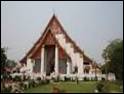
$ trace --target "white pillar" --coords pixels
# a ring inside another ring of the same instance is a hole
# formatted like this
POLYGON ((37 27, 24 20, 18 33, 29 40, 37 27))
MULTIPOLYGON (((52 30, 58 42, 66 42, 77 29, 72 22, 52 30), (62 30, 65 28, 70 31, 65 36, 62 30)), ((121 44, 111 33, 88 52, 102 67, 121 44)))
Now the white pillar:
POLYGON ((29 69, 28 73, 29 71, 30 75, 33 71, 33 63, 31 59, 32 58, 27 58, 27 69, 29 69))
POLYGON ((45 68, 44 63, 44 48, 45 50, 44 46, 42 46, 41 51, 41 73, 44 74, 45 72, 44 68, 45 70, 44 66, 45 68))
POLYGON ((55 74, 58 75, 59 73, 59 57, 58 54, 59 56, 58 51, 58 46, 56 44, 55 51, 55 74))
POLYGON ((70 63, 70 75, 72 72, 72 62, 70 61, 69 65, 70 63))
POLYGON ((88 65, 90 66, 89 74, 92 74, 92 64, 88 65))
POLYGON ((92 75, 92 64, 90 64, 89 67, 90 67, 88 77, 89 75, 89 79, 91 79, 92 75))
POLYGON ((83 59, 81 59, 79 63, 78 61, 78 73, 79 75, 83 75, 84 71, 82 70, 84 70, 83 65, 83 59))
POLYGON ((67 61, 67 75, 70 75, 71 71, 71 64, 70 63, 72 62, 67 61))
POLYGON ((79 80, 83 80, 84 74, 83 62, 83 58, 80 58, 79 61, 81 62, 78 62, 78 76, 79 80))

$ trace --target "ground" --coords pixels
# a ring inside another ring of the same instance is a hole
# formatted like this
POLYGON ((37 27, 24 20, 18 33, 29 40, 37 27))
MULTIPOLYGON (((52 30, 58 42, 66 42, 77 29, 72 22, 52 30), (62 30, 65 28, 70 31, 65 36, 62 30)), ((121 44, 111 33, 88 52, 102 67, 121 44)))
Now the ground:
MULTIPOLYGON (((40 86, 35 88, 32 88, 25 90, 25 93, 49 93, 53 92, 53 87, 55 87, 59 88, 62 92, 69 93, 93 93, 96 88, 96 86, 98 82, 99 81, 95 82, 97 81, 88 81, 86 82, 79 82, 79 84, 78 84, 75 82, 60 82, 52 83, 45 85, 40 86)), ((122 92, 122 90, 120 90, 120 86, 114 83, 110 83, 112 82, 108 83, 106 87, 110 93, 113 92, 111 93, 116 92, 122 92)))

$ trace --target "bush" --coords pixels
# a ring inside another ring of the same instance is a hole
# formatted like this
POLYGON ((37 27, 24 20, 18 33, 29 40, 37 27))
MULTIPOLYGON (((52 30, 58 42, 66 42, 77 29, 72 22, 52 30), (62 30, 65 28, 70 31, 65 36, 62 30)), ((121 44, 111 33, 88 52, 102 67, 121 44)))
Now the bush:
POLYGON ((49 83, 51 81, 49 79, 41 80, 41 78, 39 76, 36 80, 32 79, 29 80, 29 88, 33 87, 37 87, 39 85, 44 85, 49 83))
POLYGON ((59 76, 55 76, 57 77, 52 77, 52 80, 55 82, 59 82, 59 76))
POLYGON ((33 87, 33 80, 31 78, 29 81, 29 88, 33 87))
POLYGON ((41 82, 39 81, 41 81, 41 77, 37 77, 37 81, 41 82))
POLYGON ((7 88, 4 87, 2 93, 11 93, 12 87, 10 86, 7 88))
POLYGON ((96 79, 92 78, 91 77, 91 81, 94 81, 96 79))
POLYGON ((71 79, 65 76, 64 79, 66 81, 70 81, 71 79))
POLYGON ((24 84, 22 80, 19 84, 19 86, 22 88, 20 89, 24 89, 24 84))
POLYGON ((30 80, 29 81, 29 87, 35 87, 36 85, 35 81, 32 79, 30 80))
POLYGON ((50 80, 48 79, 46 79, 46 84, 49 84, 50 80))
POLYGON ((96 81, 98 81, 98 77, 97 76, 93 79, 96 81))
POLYGON ((103 90, 104 84, 101 82, 99 82, 96 87, 99 92, 102 92, 103 90))
POLYGON ((49 79, 45 79, 44 81, 43 79, 43 84, 47 84, 51 81, 49 79))
POLYGON ((102 81, 105 81, 105 78, 102 78, 102 81))
POLYGON ((26 75, 23 75, 23 81, 26 81, 26 75))
POLYGON ((89 78, 85 77, 84 76, 84 81, 89 81, 89 78))
POLYGON ((59 77, 58 75, 55 79, 55 82, 59 82, 59 77))
POLYGON ((43 84, 41 85, 45 84, 45 80, 41 80, 40 84, 43 84))
POLYGON ((70 81, 75 82, 75 79, 73 78, 70 79, 72 80, 70 81))
POLYGON ((37 80, 38 85, 40 85, 42 80, 41 81, 41 77, 38 77, 37 80))
POLYGON ((15 81, 21 81, 21 77, 19 76, 14 76, 16 77, 12 79, 15 81))

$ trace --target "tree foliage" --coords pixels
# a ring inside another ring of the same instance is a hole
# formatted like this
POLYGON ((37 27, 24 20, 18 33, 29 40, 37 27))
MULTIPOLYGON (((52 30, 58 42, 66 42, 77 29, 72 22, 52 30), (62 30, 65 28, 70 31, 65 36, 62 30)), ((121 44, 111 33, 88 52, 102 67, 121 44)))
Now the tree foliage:
POLYGON ((6 66, 7 58, 7 56, 5 52, 5 48, 1 48, 1 74, 3 74, 5 66, 6 66))
POLYGON ((11 68, 16 67, 16 65, 17 63, 13 60, 8 59, 6 63, 7 63, 6 67, 10 67, 11 68))
POLYGON ((113 40, 104 50, 102 55, 106 62, 104 63, 106 64, 102 66, 103 71, 105 72, 105 69, 107 69, 107 72, 111 72, 115 73, 115 74, 117 78, 118 79, 122 79, 123 73, 123 40, 117 39, 115 40, 113 40))
POLYGON ((7 56, 6 52, 6 48, 1 48, 1 72, 2 76, 4 74, 6 74, 5 67, 12 68, 16 66, 16 62, 13 60, 8 59, 7 56))

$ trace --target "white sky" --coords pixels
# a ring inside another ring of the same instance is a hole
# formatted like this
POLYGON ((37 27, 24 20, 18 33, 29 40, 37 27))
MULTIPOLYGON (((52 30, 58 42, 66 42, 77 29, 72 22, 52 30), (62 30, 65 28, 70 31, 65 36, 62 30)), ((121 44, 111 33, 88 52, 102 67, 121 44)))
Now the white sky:
POLYGON ((2 47, 7 47, 9 48, 7 52, 8 58, 13 59, 17 61, 21 59, 29 50, 41 35, 51 17, 52 17, 53 13, 54 12, 55 12, 62 25, 71 38, 75 41, 80 48, 85 51, 85 52, 89 57, 94 58, 97 62, 102 64, 103 60, 101 56, 102 53, 104 48, 106 47, 108 43, 114 39, 119 38, 123 39, 123 1, 93 1, 94 2, 88 1, 89 2, 83 1, 73 2, 61 1, 46 1, 48 2, 42 1, 35 1, 37 2, 31 1, 16 1, 2 1, 1 6, 1 41, 2 47))

